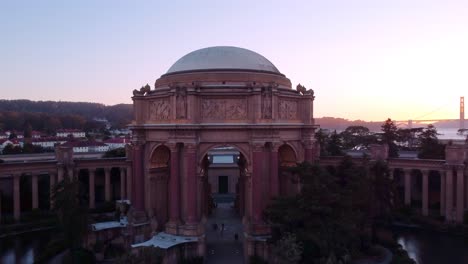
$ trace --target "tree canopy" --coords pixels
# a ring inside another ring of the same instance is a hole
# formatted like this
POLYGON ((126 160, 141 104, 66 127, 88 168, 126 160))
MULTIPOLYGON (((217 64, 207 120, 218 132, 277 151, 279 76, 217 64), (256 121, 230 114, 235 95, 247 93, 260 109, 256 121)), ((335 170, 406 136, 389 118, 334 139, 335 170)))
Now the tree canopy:
POLYGON ((445 159, 445 146, 438 141, 438 133, 436 128, 431 124, 430 124, 421 132, 418 138, 420 145, 420 149, 418 155, 419 158, 424 159, 445 159))
POLYGON ((386 165, 382 162, 366 163, 362 166, 358 166, 353 163, 350 157, 345 156, 334 174, 331 174, 319 166, 306 163, 300 164, 291 170, 299 175, 303 187, 301 193, 293 197, 277 197, 265 211, 265 217, 272 227, 272 242, 278 247, 279 241, 291 240, 291 233, 296 239, 292 248, 288 248, 290 255, 302 248, 302 253, 300 263, 323 263, 334 260, 346 263, 352 258, 360 255, 368 249, 370 245, 373 223, 377 217, 381 217, 387 214, 392 206, 393 188, 386 188, 392 185, 386 165))
POLYGON ((389 118, 382 124, 381 129, 383 133, 382 134, 382 142, 388 144, 389 148, 389 157, 398 157, 398 148, 396 144, 396 142, 398 139, 398 132, 397 134, 398 129, 394 122, 389 118))

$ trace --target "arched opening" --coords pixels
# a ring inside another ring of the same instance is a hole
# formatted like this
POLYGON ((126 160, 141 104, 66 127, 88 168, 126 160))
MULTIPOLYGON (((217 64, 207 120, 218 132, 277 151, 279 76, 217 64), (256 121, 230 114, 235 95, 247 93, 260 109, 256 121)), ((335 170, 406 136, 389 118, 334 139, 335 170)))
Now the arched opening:
POLYGON ((297 165, 297 161, 296 154, 294 150, 291 146, 284 144, 278 149, 279 161, 279 171, 280 193, 281 196, 285 196, 297 194, 300 190, 300 184, 296 176, 288 169, 297 165))
POLYGON ((157 228, 157 231, 162 231, 164 229, 164 225, 168 220, 168 202, 169 204, 168 195, 168 183, 170 172, 170 165, 171 153, 169 148, 165 146, 161 145, 156 148, 153 152, 151 156, 149 168, 150 188, 150 207, 152 211, 151 213, 155 216, 158 223, 160 223, 157 228))
POLYGON ((242 218, 245 214, 245 194, 246 170, 247 162, 245 157, 236 147, 229 146, 211 148, 203 158, 201 164, 203 176, 201 207, 202 218, 205 222, 205 226, 207 257, 208 260, 214 263, 218 260, 220 254, 209 254, 212 252, 234 251, 230 253, 229 259, 237 260, 241 264, 243 260, 243 229, 242 218))

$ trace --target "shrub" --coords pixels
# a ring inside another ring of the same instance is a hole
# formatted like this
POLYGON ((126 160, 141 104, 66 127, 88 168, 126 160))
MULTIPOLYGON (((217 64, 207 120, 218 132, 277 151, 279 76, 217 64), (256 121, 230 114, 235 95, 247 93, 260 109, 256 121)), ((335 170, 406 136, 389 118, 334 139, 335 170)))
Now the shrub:
POLYGON ((268 262, 259 256, 255 255, 256 256, 251 256, 249 260, 249 263, 254 264, 268 264, 268 262))
POLYGON ((46 263, 48 260, 62 252, 66 249, 66 244, 63 238, 56 238, 49 242, 44 250, 43 250, 37 255, 35 255, 34 262, 35 263, 46 263))

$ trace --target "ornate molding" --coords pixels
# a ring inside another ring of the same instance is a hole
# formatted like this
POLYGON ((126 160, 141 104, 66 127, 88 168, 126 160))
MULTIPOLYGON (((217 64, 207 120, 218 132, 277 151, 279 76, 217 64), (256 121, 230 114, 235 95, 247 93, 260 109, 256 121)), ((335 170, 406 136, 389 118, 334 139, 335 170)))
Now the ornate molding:
POLYGON ((268 138, 276 138, 279 134, 279 130, 275 129, 254 129, 256 130, 252 130, 252 134, 251 134, 253 138, 265 139, 268 138))
POLYGON ((201 108, 202 118, 206 119, 237 120, 247 119, 247 104, 245 98, 239 99, 216 99, 204 98, 202 100, 202 104, 201 108))
POLYGON ((196 131, 194 130, 176 129, 175 129, 171 131, 171 137, 174 138, 196 138, 196 131))

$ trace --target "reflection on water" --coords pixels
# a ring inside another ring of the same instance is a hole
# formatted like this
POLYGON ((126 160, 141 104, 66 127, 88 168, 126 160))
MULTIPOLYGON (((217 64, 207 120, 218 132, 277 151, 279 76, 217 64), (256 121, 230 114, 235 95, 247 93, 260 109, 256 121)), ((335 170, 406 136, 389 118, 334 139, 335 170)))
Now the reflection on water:
POLYGON ((440 264, 444 263, 457 264, 468 264, 468 240, 461 237, 456 237, 444 234, 420 230, 399 229, 395 229, 394 232, 396 236, 398 243, 407 251, 409 256, 419 264, 440 264))
POLYGON ((33 263, 34 257, 40 253, 45 247, 52 237, 54 230, 49 230, 47 231, 42 231, 25 234, 18 235, 18 236, 2 238, 0 240, 0 263, 33 263))

